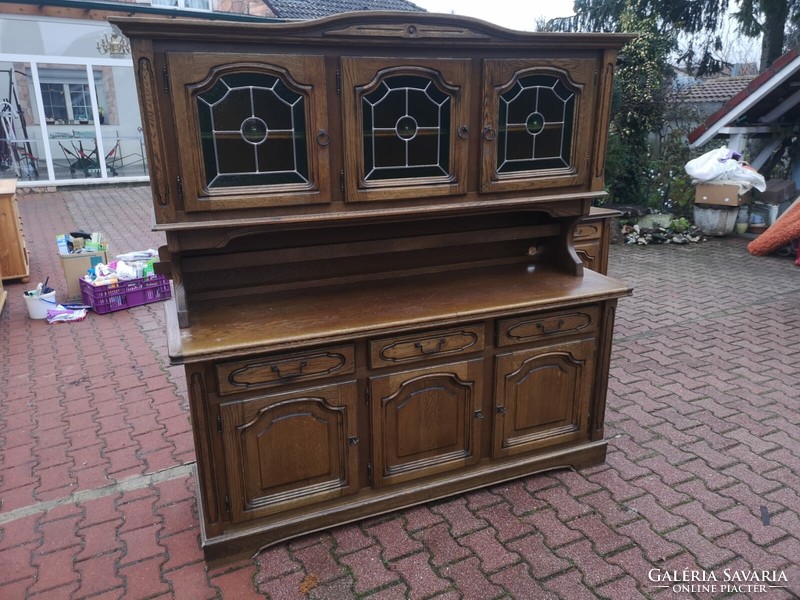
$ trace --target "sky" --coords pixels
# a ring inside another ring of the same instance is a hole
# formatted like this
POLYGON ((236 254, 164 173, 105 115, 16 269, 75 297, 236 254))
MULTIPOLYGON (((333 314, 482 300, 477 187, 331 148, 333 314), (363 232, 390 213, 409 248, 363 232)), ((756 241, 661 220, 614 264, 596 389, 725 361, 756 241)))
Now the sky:
POLYGON ((542 16, 548 19, 573 15, 573 0, 411 0, 417 5, 431 12, 450 13, 478 18, 508 28, 522 30, 533 31, 536 18, 542 16))
MULTIPOLYGON (((535 19, 541 16, 550 19, 556 17, 572 16, 573 12, 573 0, 410 0, 417 5, 431 12, 450 13, 478 18, 511 29, 535 31, 535 19)), ((734 26, 730 22, 723 35, 724 59, 733 63, 758 62, 760 51, 760 40, 752 38, 745 38, 737 34, 734 26)))

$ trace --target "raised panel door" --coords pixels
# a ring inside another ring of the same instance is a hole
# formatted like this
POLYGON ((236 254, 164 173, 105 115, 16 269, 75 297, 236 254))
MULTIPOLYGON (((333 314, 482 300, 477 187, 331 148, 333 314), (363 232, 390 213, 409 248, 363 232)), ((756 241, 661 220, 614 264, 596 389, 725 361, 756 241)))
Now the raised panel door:
POLYGON ((547 446, 561 444, 585 438, 589 435, 588 414, 595 368, 595 341, 585 340, 496 355, 496 385, 493 448, 493 456, 500 457, 537 450, 547 446))
POLYGON ((356 383, 314 388, 222 405, 220 409, 226 459, 225 468, 229 489, 232 518, 234 522, 252 519, 289 509, 353 493, 357 490, 357 450, 356 383))
POLYGON ((330 181, 328 147, 331 142, 327 124, 324 60, 322 56, 301 56, 196 53, 168 53, 168 60, 181 172, 181 190, 186 211, 206 211, 330 202, 330 181))
POLYGON ((372 432, 373 484, 377 487, 410 480, 462 467, 479 461, 480 425, 482 418, 480 398, 482 359, 401 372, 370 379, 372 432))
POLYGON ((590 163, 593 150, 593 135, 596 119, 596 92, 595 85, 596 59, 484 59, 483 122, 481 146, 481 192, 493 192, 589 185, 591 174, 590 163))
POLYGON ((345 188, 347 201, 387 200, 461 194, 466 192, 469 110, 469 61, 460 59, 438 59, 366 58, 342 57, 342 91, 345 140, 345 188))

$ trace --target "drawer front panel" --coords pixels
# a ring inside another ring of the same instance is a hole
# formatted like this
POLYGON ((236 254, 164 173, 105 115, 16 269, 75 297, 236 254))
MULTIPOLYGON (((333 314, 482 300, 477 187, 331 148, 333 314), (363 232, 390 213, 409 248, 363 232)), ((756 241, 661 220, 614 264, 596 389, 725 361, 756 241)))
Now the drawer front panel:
POLYGON ((599 317, 599 307, 591 306, 556 312, 537 314, 519 318, 503 320, 498 323, 498 346, 506 346, 579 333, 590 332, 596 330, 599 317))
POLYGON ((408 336, 389 338, 371 341, 369 345, 370 351, 370 368, 376 368, 419 361, 437 357, 469 353, 484 350, 484 324, 454 329, 416 334, 408 336))
POLYGON ((602 223, 580 223, 577 227, 574 236, 574 240, 596 240, 602 237, 602 223))
POLYGON ((351 345, 337 347, 310 351, 299 353, 258 358, 217 364, 216 369, 219 395, 227 395, 272 386, 354 373, 354 351, 351 345))

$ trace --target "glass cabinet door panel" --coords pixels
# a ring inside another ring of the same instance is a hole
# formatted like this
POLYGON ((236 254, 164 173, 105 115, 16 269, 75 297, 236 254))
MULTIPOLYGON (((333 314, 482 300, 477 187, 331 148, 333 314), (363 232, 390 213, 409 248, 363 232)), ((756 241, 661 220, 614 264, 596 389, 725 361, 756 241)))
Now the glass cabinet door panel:
POLYGON ((450 168, 450 135, 449 126, 452 101, 451 97, 439 89, 431 78, 401 75, 385 78, 374 92, 362 96, 365 177, 366 181, 423 177, 448 177, 450 168))
POLYGON ((587 158, 592 154, 592 135, 595 61, 591 59, 525 60, 484 60, 484 115, 486 119, 482 132, 481 191, 507 191, 562 186, 585 185, 589 179, 587 158))
POLYGON ((209 189, 253 185, 268 185, 294 183, 308 184, 308 154, 305 117, 306 105, 304 96, 289 89, 283 81, 277 77, 256 73, 237 73, 221 77, 209 91, 197 95, 196 99, 202 144, 206 184, 209 189))
POLYGON ((397 60, 347 57, 342 59, 346 155, 348 159, 345 163, 347 200, 382 200, 464 193, 466 189, 466 146, 468 115, 467 96, 467 61, 443 59, 439 60, 416 59, 400 64, 397 60))
POLYGON ((182 168, 188 180, 183 182, 186 210, 207 210, 321 202, 329 202, 328 134, 326 125, 324 71, 322 57, 260 56, 180 54, 168 56, 178 99, 174 106, 182 168))
POLYGON ((497 173, 509 173, 550 169, 569 168, 571 157, 576 91, 569 89, 560 78, 548 75, 534 75, 518 79, 510 90, 500 95, 498 129, 497 173))

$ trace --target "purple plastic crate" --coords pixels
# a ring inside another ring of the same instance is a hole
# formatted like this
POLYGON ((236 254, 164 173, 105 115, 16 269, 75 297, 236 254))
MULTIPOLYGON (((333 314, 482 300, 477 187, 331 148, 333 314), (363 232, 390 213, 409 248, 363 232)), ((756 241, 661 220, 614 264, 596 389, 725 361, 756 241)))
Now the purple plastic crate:
POLYGON ((83 303, 90 306, 97 314, 104 314, 154 302, 165 300, 171 298, 171 290, 169 280, 164 275, 157 275, 150 277, 118 282, 114 284, 95 286, 81 278, 80 283, 83 303))

